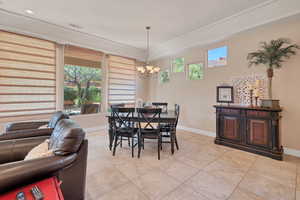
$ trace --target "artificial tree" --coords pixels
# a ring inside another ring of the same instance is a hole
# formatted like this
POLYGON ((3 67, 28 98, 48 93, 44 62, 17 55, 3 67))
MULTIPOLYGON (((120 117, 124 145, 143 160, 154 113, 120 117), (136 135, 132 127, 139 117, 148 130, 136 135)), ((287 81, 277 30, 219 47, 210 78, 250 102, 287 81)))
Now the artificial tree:
POLYGON ((296 50, 300 48, 297 44, 291 44, 291 40, 284 38, 280 38, 276 40, 271 40, 269 43, 265 42, 261 42, 260 48, 258 51, 254 52, 248 54, 247 58, 249 62, 249 66, 255 65, 259 65, 261 64, 267 66, 268 86, 268 93, 269 99, 272 99, 272 79, 274 75, 274 68, 281 68, 283 63, 284 62, 293 55, 297 54, 296 53, 296 50))

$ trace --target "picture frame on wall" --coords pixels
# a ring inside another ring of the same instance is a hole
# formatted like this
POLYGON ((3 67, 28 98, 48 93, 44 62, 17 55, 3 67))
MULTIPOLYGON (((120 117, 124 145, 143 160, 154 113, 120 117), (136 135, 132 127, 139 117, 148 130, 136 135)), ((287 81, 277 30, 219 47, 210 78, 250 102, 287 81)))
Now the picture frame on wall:
POLYGON ((216 99, 218 103, 234 103, 234 95, 233 86, 217 86, 217 97, 216 99))
POLYGON ((163 84, 169 82, 170 80, 170 70, 168 69, 164 69, 160 71, 159 74, 159 83, 163 84))

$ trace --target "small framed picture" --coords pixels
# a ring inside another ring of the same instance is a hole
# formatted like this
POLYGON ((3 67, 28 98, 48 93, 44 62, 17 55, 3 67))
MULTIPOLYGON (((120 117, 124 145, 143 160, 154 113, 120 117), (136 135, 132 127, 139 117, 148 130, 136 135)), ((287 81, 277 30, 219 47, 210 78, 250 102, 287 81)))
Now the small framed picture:
POLYGON ((159 82, 162 83, 166 83, 170 81, 170 73, 169 69, 163 69, 165 70, 161 70, 159 73, 159 82))
POLYGON ((233 87, 231 86, 217 86, 217 102, 220 103, 234 103, 233 87))

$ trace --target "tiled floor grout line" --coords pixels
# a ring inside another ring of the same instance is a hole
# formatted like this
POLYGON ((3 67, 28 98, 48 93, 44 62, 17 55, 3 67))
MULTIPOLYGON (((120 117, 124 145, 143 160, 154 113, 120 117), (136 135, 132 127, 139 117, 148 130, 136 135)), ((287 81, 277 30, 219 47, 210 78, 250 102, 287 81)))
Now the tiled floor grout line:
MULTIPOLYGON (((179 188, 179 187, 187 182, 195 176, 201 172, 202 172, 205 167, 202 168, 198 170, 200 171, 197 172, 186 180, 184 181, 176 187, 161 198, 161 199, 165 197, 179 188)), ((213 161, 209 162, 206 166, 207 166, 218 160, 220 156, 218 157, 216 157, 213 161)), ((184 164, 185 164, 191 167, 196 168, 192 166, 184 162, 184 164)), ((194 192, 199 193, 196 191, 192 188, 191 188, 194 192)), ((205 196, 208 200, 209 198, 205 196)), ((226 153, 226 152, 222 154, 222 155, 226 153)))
MULTIPOLYGON (((182 157, 188 156, 189 150, 185 153, 181 153, 175 157, 176 151, 173 157, 174 162, 180 162, 187 167, 179 166, 179 170, 180 169, 191 167, 198 169, 194 171, 194 173, 186 173, 182 179, 178 178, 172 174, 176 174, 176 170, 174 171, 175 173, 167 173, 167 169, 169 168, 168 161, 165 163, 159 164, 161 163, 154 163, 152 168, 157 170, 156 174, 162 172, 163 174, 160 179, 165 175, 166 175, 177 181, 177 187, 175 183, 173 184, 174 188, 170 187, 165 190, 160 190, 159 198, 153 198, 158 195, 153 196, 151 192, 148 194, 147 190, 144 189, 143 184, 139 186, 137 181, 136 183, 134 178, 128 178, 133 177, 137 178, 146 175, 149 171, 144 173, 145 170, 142 170, 141 173, 132 174, 134 176, 131 176, 131 170, 128 174, 126 169, 125 172, 122 168, 118 168, 118 166, 112 162, 112 167, 114 171, 114 168, 118 172, 121 179, 121 175, 125 177, 125 183, 122 181, 118 183, 122 183, 121 184, 110 188, 110 190, 105 192, 99 192, 95 199, 101 199, 105 197, 110 197, 109 193, 114 193, 111 195, 116 195, 115 189, 116 191, 123 191, 119 188, 128 188, 123 185, 127 185, 133 192, 131 196, 135 195, 136 197, 140 195, 145 197, 145 199, 150 200, 154 199, 156 200, 160 199, 160 200, 170 196, 170 194, 176 192, 176 194, 180 194, 183 192, 188 192, 185 194, 195 194, 195 198, 199 193, 199 198, 202 196, 208 199, 212 199, 207 197, 203 191, 193 187, 193 184, 189 184, 195 176, 200 176, 203 172, 207 173, 205 169, 210 165, 216 162, 227 154, 230 150, 225 149, 225 150, 217 148, 213 149, 208 148, 207 152, 214 157, 207 159, 202 160, 199 156, 199 165, 203 167, 194 167, 198 162, 193 163, 189 163, 189 160, 179 159, 182 157), (186 188, 187 182, 190 187, 186 188), (180 188, 184 186, 181 190, 180 188)), ((237 184, 231 189, 227 191, 228 197, 223 200, 228 199, 238 196, 242 197, 243 193, 247 194, 247 191, 258 197, 262 197, 261 195, 257 194, 250 190, 246 187, 244 187, 244 183, 241 182, 248 180, 247 177, 251 175, 252 171, 256 171, 256 165, 260 160, 264 159, 259 156, 257 156, 248 161, 251 161, 245 166, 249 166, 244 174, 239 174, 241 175, 240 180, 234 182, 237 184), (242 191, 239 191, 239 186, 243 186, 242 191), (246 190, 243 192, 243 188, 246 190)), ((298 173, 298 168, 300 169, 296 163, 296 175, 292 176, 296 178, 295 180, 289 180, 290 183, 294 183, 295 185, 294 191, 290 190, 289 196, 293 197, 292 196, 294 193, 294 197, 290 199, 297 200, 297 181, 300 176, 298 173)), ((206 151, 201 149, 201 151, 195 146, 190 146, 193 148, 190 148, 192 153, 199 154, 199 152, 205 153, 206 151)), ((188 145, 192 137, 187 138, 189 139, 183 138, 180 140, 186 141, 182 146, 182 148, 189 147, 188 145)), ((101 166, 105 166, 110 163, 109 157, 104 156, 104 165, 98 164, 101 166)), ((116 158, 119 160, 115 163, 124 162, 122 161, 128 162, 123 156, 116 158)), ((276 182, 273 182, 281 185, 284 184, 284 180, 283 183, 279 180, 275 180, 269 179, 276 182)), ((146 160, 144 160, 147 164, 151 164, 152 160, 147 158, 146 156, 146 160)), ((97 160, 102 159, 102 157, 97 157, 96 159, 92 159, 90 162, 97 160)), ((198 159, 197 154, 195 158, 192 157, 189 159, 194 160, 198 159)), ((97 165, 93 166, 90 171, 94 171, 95 167, 97 168, 97 165)), ((101 155, 106 155, 103 150, 100 150, 101 155)), ((210 145, 210 142, 205 144, 198 144, 201 145, 210 145)), ((233 157, 237 162, 239 157, 233 157)), ((262 170, 262 176, 266 176, 265 175, 262 170)), ((97 151, 94 151, 94 154, 97 154, 97 151)), ((97 135, 95 133, 92 138, 97 135)), ((96 148, 95 144, 92 148, 96 148)), ((166 153, 170 151, 167 149, 166 153)), ((101 148, 103 145, 101 142, 101 148)), ((193 180, 199 180, 196 178, 193 180)), ((90 196, 88 199, 92 199, 90 196)), ((282 194, 284 198, 284 196, 286 195, 282 194)), ((143 166, 139 166, 144 168, 143 166)), ((95 172, 91 173, 94 174, 95 172)), ((155 154, 152 155, 155 156, 155 154)), ((240 166, 234 166, 239 167, 240 166)), ((106 154, 109 155, 111 154, 106 154)), ((120 179, 115 179, 118 180, 120 179)), ((106 182, 108 181, 103 181, 106 182)), ((114 185, 116 184, 111 184, 114 185)), ((121 197, 122 200, 122 196, 121 197)))
POLYGON ((257 157, 246 172, 242 178, 238 183, 232 192, 227 199, 227 200, 231 198, 231 197, 237 189, 242 181, 243 181, 246 176, 252 168, 259 158, 260 157, 257 157))
MULTIPOLYGON (((130 182, 135 186, 136 186, 139 191, 145 195, 147 199, 151 200, 151 199, 146 193, 141 190, 139 186, 134 183, 131 179, 127 177, 125 173, 124 173, 118 169, 116 167, 116 171, 117 170, 128 179, 129 179, 129 183, 130 182)), ((137 176, 136 178, 138 178, 137 176)))
MULTIPOLYGON (((125 176, 128 181, 117 186, 112 187, 111 190, 105 192, 98 197, 100 198, 104 196, 109 193, 110 193, 115 189, 119 188, 123 186, 129 182, 132 181, 128 178, 126 177, 128 176, 125 176)), ((124 174, 118 170, 114 165, 113 168, 119 172, 124 176, 124 174)), ((95 171, 94 173, 96 173, 95 171)))

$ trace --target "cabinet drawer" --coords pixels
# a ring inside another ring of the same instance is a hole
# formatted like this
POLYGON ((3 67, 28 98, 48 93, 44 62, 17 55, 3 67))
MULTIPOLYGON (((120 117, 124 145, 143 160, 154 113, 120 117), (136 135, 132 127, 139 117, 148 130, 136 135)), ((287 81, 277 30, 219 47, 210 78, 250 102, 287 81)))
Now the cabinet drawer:
POLYGON ((269 117, 270 116, 270 112, 262 111, 258 111, 248 110, 246 113, 247 116, 252 117, 269 117))
POLYGON ((234 115, 240 114, 240 110, 234 109, 220 109, 220 113, 225 114, 236 114, 234 115))

